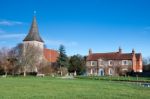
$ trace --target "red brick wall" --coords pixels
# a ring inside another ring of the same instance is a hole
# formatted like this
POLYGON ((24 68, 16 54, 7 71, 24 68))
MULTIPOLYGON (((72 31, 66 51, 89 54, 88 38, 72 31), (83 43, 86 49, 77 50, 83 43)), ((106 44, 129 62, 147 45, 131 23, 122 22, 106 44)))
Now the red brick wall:
POLYGON ((133 53, 132 60, 132 67, 134 72, 136 72, 136 58, 135 53, 133 53))

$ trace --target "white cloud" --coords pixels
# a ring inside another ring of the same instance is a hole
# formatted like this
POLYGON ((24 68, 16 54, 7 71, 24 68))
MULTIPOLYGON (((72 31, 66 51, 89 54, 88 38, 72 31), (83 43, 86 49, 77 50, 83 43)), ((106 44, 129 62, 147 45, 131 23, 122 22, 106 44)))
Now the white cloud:
POLYGON ((55 40, 45 40, 45 43, 48 45, 53 46, 57 46, 57 47, 61 45, 61 44, 67 47, 71 47, 69 46, 73 47, 71 46, 77 46, 79 44, 77 42, 73 41, 65 42, 67 41, 55 40))
POLYGON ((15 21, 5 20, 1 20, 0 23, 0 25, 8 26, 21 25, 23 24, 23 22, 15 21))
POLYGON ((0 37, 0 39, 17 39, 22 38, 26 35, 24 34, 2 34, 0 37))

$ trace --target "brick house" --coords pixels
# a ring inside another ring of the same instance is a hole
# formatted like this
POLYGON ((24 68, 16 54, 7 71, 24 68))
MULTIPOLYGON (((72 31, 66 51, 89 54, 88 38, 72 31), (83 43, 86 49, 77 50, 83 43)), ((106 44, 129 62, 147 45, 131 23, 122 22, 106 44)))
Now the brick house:
POLYGON ((122 74, 133 71, 134 72, 142 72, 143 67, 142 62, 142 57, 141 53, 135 53, 134 48, 131 53, 122 53, 122 49, 120 48, 119 47, 119 51, 115 52, 105 53, 92 53, 92 52, 91 48, 89 51, 89 55, 87 56, 86 65, 86 71, 87 75, 94 75, 98 76, 109 75, 117 75, 122 74))

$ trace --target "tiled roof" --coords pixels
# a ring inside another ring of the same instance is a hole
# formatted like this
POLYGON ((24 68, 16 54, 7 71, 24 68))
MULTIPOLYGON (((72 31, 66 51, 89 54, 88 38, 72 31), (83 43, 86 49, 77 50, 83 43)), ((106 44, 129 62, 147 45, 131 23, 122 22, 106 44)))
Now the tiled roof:
POLYGON ((136 56, 137 61, 138 60, 142 57, 141 53, 137 53, 135 54, 136 56))
MULTIPOLYGON (((131 60, 132 58, 132 53, 123 53, 114 52, 110 53, 94 53, 90 54, 87 58, 87 61, 95 61, 99 59, 113 60, 131 60)), ((134 54, 137 56, 135 57, 139 59, 140 58, 140 54, 134 54)))
POLYGON ((44 42, 40 36, 39 33, 37 24, 36 19, 36 17, 34 16, 32 24, 30 30, 28 34, 23 41, 35 41, 44 42))
POLYGON ((56 62, 57 60, 57 56, 58 58, 59 54, 56 50, 48 49, 44 49, 44 55, 47 61, 52 62, 56 62))

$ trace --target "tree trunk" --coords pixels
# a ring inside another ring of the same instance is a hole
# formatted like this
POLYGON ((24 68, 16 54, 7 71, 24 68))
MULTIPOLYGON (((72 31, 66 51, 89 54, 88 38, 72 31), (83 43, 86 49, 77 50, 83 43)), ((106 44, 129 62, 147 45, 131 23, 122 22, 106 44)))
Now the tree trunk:
POLYGON ((60 65, 60 71, 62 77, 62 69, 60 65))
POLYGON ((23 74, 25 78, 26 75, 26 68, 24 66, 24 71, 23 74))
POLYGON ((77 76, 76 70, 75 69, 74 76, 77 76))
POLYGON ((13 65, 12 75, 14 76, 15 74, 15 69, 13 65))
POLYGON ((5 76, 7 76, 7 70, 5 73, 5 76))
POLYGON ((8 72, 6 67, 4 67, 4 68, 5 75, 6 77, 8 72))
POLYGON ((25 78, 26 74, 26 72, 25 70, 23 75, 24 75, 25 78))

